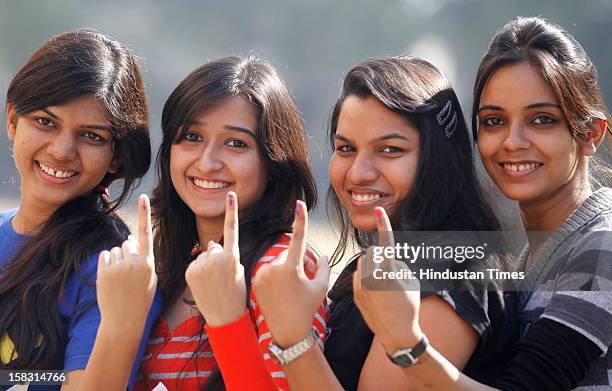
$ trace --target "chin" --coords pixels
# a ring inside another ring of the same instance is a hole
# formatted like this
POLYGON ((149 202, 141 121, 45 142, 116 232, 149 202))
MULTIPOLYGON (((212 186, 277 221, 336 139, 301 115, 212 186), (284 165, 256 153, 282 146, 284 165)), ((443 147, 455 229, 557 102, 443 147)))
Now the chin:
POLYGON ((542 194, 542 192, 535 191, 534 189, 528 189, 523 186, 518 187, 510 187, 502 188, 501 190, 504 195, 511 200, 519 202, 528 202, 528 201, 540 198, 542 194))
POLYGON ((372 212, 371 215, 356 215, 354 214, 350 216, 352 225, 360 231, 365 232, 377 231, 377 225, 376 218, 372 212))
POLYGON ((200 206, 195 208, 190 208, 196 217, 196 218, 213 219, 224 219, 225 210, 224 206, 222 207, 213 207, 209 206, 205 207, 200 206))

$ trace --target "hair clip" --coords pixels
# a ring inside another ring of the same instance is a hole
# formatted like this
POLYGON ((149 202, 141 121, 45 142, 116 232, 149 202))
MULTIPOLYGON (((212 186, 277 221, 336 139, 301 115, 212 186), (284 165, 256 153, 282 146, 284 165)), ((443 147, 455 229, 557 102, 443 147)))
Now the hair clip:
POLYGON ((448 100, 441 110, 436 114, 436 119, 439 126, 444 128, 445 135, 449 140, 456 130, 457 124, 457 114, 453 107, 451 100, 448 100))
POLYGON ((193 246, 191 250, 191 256, 195 257, 195 256, 199 255, 202 251, 202 249, 200 243, 196 241, 193 246))

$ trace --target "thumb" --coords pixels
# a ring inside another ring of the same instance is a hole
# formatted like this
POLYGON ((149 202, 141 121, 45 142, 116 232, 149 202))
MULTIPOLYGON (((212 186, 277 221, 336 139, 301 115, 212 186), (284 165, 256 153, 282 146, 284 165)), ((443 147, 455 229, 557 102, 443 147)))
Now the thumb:
POLYGON ((329 282, 330 268, 328 263, 329 259, 327 256, 323 256, 318 259, 317 269, 312 280, 316 285, 325 286, 327 289, 329 282))

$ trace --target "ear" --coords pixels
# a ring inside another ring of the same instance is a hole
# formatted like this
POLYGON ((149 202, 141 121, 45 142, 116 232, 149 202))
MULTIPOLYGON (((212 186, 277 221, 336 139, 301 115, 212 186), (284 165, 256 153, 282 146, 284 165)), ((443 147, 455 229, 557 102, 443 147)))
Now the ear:
POLYGON ((16 133, 16 129, 18 118, 18 116, 15 110, 14 104, 9 102, 6 107, 6 120, 7 132, 8 138, 12 141, 14 141, 16 133))
POLYGON ((592 156, 596 153, 597 149, 601 144, 605 136, 608 125, 606 120, 601 119, 597 119, 592 122, 590 129, 586 132, 588 139, 580 142, 580 151, 582 155, 587 156, 592 156))
POLYGON ((113 143, 113 157, 110 163, 109 167, 107 171, 108 173, 115 174, 119 171, 121 164, 121 159, 114 146, 114 141, 113 143))

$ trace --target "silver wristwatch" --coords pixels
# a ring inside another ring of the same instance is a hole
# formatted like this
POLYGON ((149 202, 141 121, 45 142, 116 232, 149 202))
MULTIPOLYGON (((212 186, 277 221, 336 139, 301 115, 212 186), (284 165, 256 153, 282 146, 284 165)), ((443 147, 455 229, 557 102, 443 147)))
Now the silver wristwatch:
POLYGON ((278 364, 282 366, 286 365, 307 352, 317 345, 321 338, 317 329, 313 326, 311 329, 309 334, 303 339, 287 349, 283 349, 273 342, 269 342, 267 349, 272 359, 278 364))

